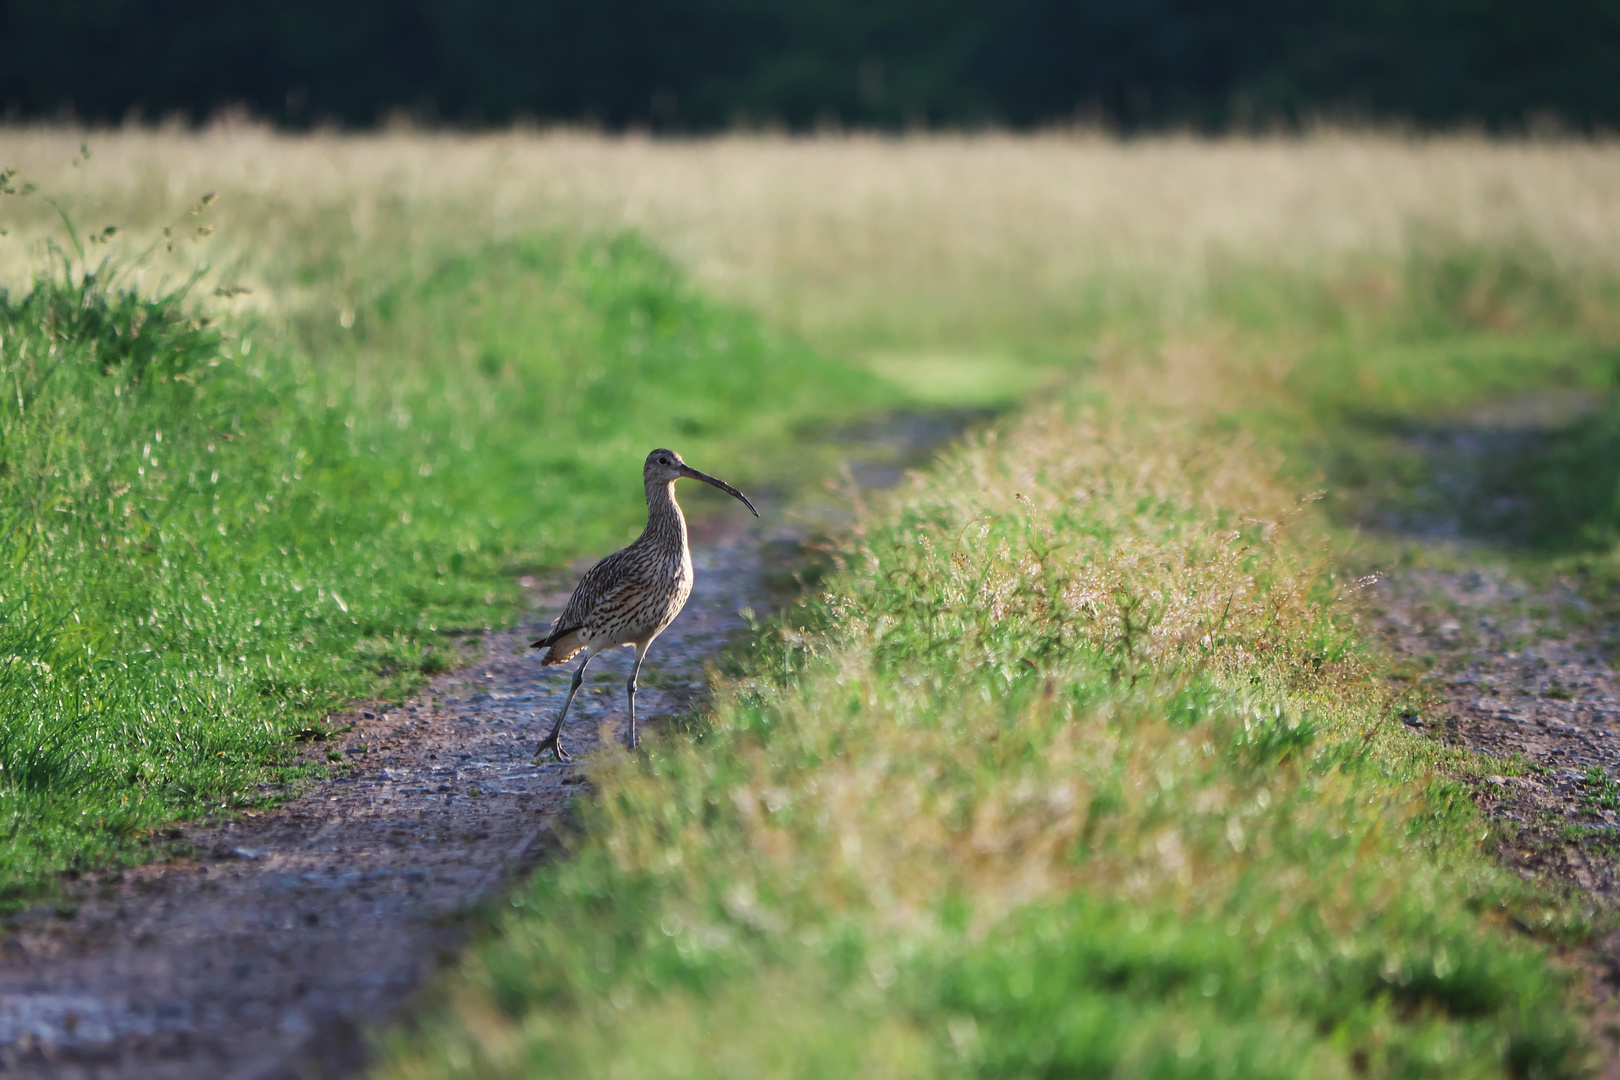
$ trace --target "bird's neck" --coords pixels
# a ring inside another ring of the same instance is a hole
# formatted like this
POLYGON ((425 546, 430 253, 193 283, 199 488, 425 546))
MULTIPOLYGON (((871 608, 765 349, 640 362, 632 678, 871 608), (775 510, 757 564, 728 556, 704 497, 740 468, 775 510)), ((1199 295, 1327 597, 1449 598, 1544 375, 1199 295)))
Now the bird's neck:
POLYGON ((646 497, 649 513, 647 525, 643 534, 643 540, 685 548, 687 542, 687 529, 683 514, 675 498, 675 481, 647 483, 646 488, 646 497))

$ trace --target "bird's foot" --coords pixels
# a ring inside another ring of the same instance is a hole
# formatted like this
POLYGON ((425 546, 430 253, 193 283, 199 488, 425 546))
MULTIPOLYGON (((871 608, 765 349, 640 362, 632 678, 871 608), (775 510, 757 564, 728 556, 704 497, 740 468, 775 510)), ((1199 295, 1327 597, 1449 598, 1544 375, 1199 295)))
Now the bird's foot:
POLYGON ((628 749, 632 750, 636 749, 639 743, 639 739, 636 731, 631 730, 626 737, 626 744, 628 749))
POLYGON ((564 763, 571 761, 571 755, 564 750, 560 743, 560 732, 555 732, 540 743, 534 755, 534 763, 541 763, 549 749, 557 762, 564 763))

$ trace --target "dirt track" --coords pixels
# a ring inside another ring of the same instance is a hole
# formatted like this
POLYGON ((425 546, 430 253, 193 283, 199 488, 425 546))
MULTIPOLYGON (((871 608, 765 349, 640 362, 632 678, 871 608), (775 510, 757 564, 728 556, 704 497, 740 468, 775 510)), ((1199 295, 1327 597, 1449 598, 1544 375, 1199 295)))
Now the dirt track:
POLYGON ((1518 757, 1538 768, 1530 775, 1493 777, 1478 795, 1492 817, 1506 824, 1501 857, 1527 874, 1551 873, 1611 905, 1620 904, 1620 887, 1615 856, 1620 847, 1620 806, 1604 806, 1609 791, 1598 778, 1620 769, 1620 676, 1610 664, 1606 644, 1619 628, 1585 623, 1586 603, 1564 588, 1536 592, 1499 569, 1484 567, 1456 572, 1414 571, 1380 585, 1384 609, 1379 626, 1400 657, 1431 659, 1435 668, 1422 679, 1439 705, 1405 721, 1438 739, 1504 760, 1503 773, 1522 771, 1507 763, 1518 757))
MULTIPOLYGON (((1432 668, 1419 680, 1433 704, 1405 721, 1436 739, 1502 760, 1500 772, 1474 787, 1475 800, 1496 824, 1495 844, 1498 857, 1525 877, 1570 887, 1590 896, 1600 910, 1620 911, 1620 700, 1620 678, 1609 658, 1620 627, 1590 620, 1590 606, 1564 586, 1535 590, 1500 568, 1485 563, 1468 570, 1402 572, 1379 585, 1380 629, 1398 657, 1432 668)), ((1620 1020, 1620 932, 1583 947, 1576 959, 1586 968, 1591 998, 1605 1020, 1596 1026, 1608 1056, 1598 1076, 1620 1079, 1620 1041, 1610 1020, 1620 1020)))
MULTIPOLYGON (((1395 569, 1374 589, 1378 630, 1427 706, 1409 713, 1405 722, 1433 738, 1503 762, 1486 781, 1474 785, 1475 800, 1494 823, 1497 857, 1524 876, 1584 893, 1600 911, 1620 912, 1620 674, 1614 665, 1620 626, 1601 617, 1591 601, 1560 580, 1534 586, 1515 573, 1510 555, 1525 539, 1529 505, 1523 493, 1492 486, 1493 464, 1547 439, 1601 403, 1589 395, 1558 393, 1494 403, 1462 421, 1414 434, 1407 444, 1428 461, 1430 481, 1408 503, 1367 523, 1427 550, 1435 566, 1395 569)), ((1606 1080, 1620 1080, 1620 931, 1589 943, 1573 957, 1587 971, 1590 995, 1601 1021, 1594 1026, 1608 1056, 1597 1073, 1606 1080)))
MULTIPOLYGON (((181 829, 181 843, 197 854, 79 881, 70 888, 71 917, 36 910, 0 948, 0 1071, 22 1077, 247 1079, 336 1077, 354 1072, 365 1058, 364 1027, 385 1021, 460 944, 461 912, 546 855, 556 842, 551 831, 585 777, 576 766, 530 764, 534 746, 561 702, 572 668, 541 668, 527 642, 566 597, 566 590, 542 597, 532 626, 489 636, 485 663, 435 680, 427 693, 400 708, 354 712, 355 728, 342 743, 318 744, 317 754, 336 748, 351 764, 281 810, 181 829)), ((649 654, 637 711, 650 719, 680 713, 707 692, 705 669, 727 637, 745 626, 737 609, 758 601, 762 583, 758 538, 735 538, 696 552, 697 585, 685 611, 649 654)), ((574 751, 592 751, 603 733, 620 737, 629 654, 600 657, 570 716, 565 743, 574 751)))

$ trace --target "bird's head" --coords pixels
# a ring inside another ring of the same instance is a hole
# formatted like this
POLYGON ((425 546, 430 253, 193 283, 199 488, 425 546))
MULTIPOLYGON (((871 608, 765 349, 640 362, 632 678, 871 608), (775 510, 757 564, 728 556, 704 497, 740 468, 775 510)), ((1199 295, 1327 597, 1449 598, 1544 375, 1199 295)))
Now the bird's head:
POLYGON ((644 464, 644 482, 650 488, 684 478, 695 479, 719 488, 739 500, 758 518, 758 512, 742 493, 723 481, 687 466, 678 453, 672 450, 662 448, 651 451, 644 464))

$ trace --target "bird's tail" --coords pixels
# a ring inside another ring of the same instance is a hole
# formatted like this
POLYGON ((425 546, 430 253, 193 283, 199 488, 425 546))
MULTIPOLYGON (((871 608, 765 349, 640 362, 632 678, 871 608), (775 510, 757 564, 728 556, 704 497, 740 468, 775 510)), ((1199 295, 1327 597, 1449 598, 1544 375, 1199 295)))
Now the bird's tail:
POLYGON ((531 647, 548 649, 541 659, 543 665, 553 665, 565 662, 579 652, 585 646, 580 633, 584 627, 574 626, 553 628, 545 637, 533 642, 531 647))

